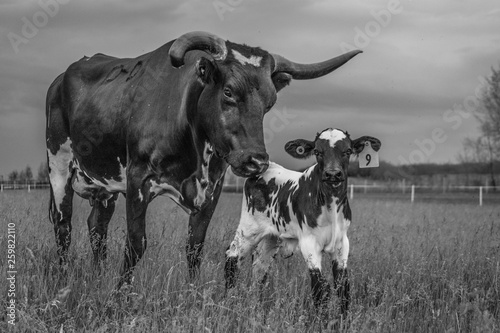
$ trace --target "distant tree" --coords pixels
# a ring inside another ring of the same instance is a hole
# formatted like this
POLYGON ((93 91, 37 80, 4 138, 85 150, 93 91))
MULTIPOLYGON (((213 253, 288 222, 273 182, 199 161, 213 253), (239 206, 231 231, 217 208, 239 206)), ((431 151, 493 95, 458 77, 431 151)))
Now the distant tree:
POLYGON ((475 112, 475 116, 479 123, 479 128, 482 135, 476 139, 467 138, 463 143, 464 152, 459 155, 459 161, 469 163, 485 162, 489 164, 490 182, 492 186, 496 186, 494 168, 495 161, 500 159, 500 69, 492 68, 492 73, 486 80, 486 85, 484 86, 478 101, 478 106, 475 112))
POLYGON ((14 182, 18 181, 19 175, 18 171, 15 170, 10 173, 9 173, 8 177, 10 182, 14 182))
POLYGON ((21 183, 26 183, 27 181, 26 173, 25 170, 21 170, 19 173, 18 177, 18 181, 21 183))
POLYGON ((26 180, 26 182, 32 182, 33 180, 33 175, 31 167, 28 165, 27 165, 24 171, 26 180))
POLYGON ((48 168, 47 162, 42 162, 39 167, 38 170, 37 181, 40 182, 46 183, 49 181, 49 177, 48 168))
POLYGON ((469 138, 464 139, 463 143, 463 151, 457 155, 457 159, 459 163, 489 163, 489 157, 488 153, 487 146, 483 137, 479 137, 475 139, 469 138))
POLYGON ((487 84, 484 88, 480 100, 480 106, 476 113, 476 117, 480 124, 480 128, 482 135, 482 141, 488 156, 488 161, 490 168, 491 184, 495 186, 494 170, 493 169, 494 161, 500 159, 500 69, 492 68, 492 72, 489 78, 487 78, 487 84))

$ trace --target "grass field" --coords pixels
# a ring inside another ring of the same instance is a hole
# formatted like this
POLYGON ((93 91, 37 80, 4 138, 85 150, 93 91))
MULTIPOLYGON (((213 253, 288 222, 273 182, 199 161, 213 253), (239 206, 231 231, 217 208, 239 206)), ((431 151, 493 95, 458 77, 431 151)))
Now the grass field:
MULTIPOLYGON (((0 323, 0 331, 37 332, 312 332, 337 330, 348 332, 500 332, 500 205, 489 205, 419 202, 412 205, 405 201, 359 197, 352 200, 353 220, 349 233, 351 248, 349 263, 351 278, 352 301, 350 314, 345 321, 340 322, 335 298, 331 303, 326 322, 319 319, 312 303, 308 273, 300 254, 285 260, 279 258, 273 267, 269 285, 261 295, 250 283, 250 263, 244 268, 238 288, 225 295, 223 272, 224 251, 232 238, 238 222, 241 194, 224 193, 208 233, 204 259, 199 278, 192 283, 188 282, 184 248, 187 231, 187 215, 166 199, 156 199, 148 211, 148 250, 135 271, 135 281, 131 289, 117 294, 112 292, 116 284, 123 257, 125 219, 123 197, 110 224, 108 261, 100 275, 92 270, 86 220, 90 207, 86 201, 76 198, 73 222, 73 240, 70 252, 71 262, 66 272, 59 269, 52 226, 47 219, 48 191, 30 192, 13 191, 0 194, 0 223, 3 227, 0 242, 1 279, 6 282, 7 224, 16 224, 16 261, 17 277, 16 296, 19 322, 13 327, 4 322, 0 323)), ((325 255, 325 272, 331 282, 330 259, 325 255)), ((2 295, 6 295, 7 284, 1 283, 2 295)))

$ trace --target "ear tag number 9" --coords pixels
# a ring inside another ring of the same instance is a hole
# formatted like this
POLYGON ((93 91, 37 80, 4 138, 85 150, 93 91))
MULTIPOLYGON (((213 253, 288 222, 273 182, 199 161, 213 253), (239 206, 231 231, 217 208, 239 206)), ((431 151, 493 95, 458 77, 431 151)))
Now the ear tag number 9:
POLYGON ((362 151, 359 155, 359 167, 362 168, 371 168, 378 167, 379 165, 379 161, 378 152, 375 151, 372 147, 370 142, 366 141, 364 147, 362 151))

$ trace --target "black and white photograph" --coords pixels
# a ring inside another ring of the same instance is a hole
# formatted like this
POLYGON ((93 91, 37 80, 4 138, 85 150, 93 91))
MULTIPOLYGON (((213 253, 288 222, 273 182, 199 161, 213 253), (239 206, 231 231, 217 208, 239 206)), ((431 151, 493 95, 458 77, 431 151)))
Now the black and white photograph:
POLYGON ((0 0, 0 254, 1 332, 384 332, 500 332, 500 5, 499 1, 445 0, 270 0, 0 0))

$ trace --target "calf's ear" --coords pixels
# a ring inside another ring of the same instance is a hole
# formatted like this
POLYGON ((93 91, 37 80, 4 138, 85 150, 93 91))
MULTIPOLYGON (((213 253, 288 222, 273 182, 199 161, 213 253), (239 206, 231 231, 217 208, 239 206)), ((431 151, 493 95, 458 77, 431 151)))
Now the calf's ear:
POLYGON ((376 138, 368 136, 364 136, 357 139, 353 140, 352 141, 352 148, 354 152, 356 155, 360 153, 363 149, 365 145, 366 142, 370 142, 371 145, 374 150, 377 151, 381 148, 381 141, 376 138))
POLYGON ((287 142, 284 148, 286 152, 290 155, 295 158, 302 159, 308 158, 312 154, 313 150, 315 147, 315 143, 312 141, 310 141, 302 139, 298 139, 287 142))
POLYGON ((214 76, 216 71, 215 67, 211 61, 204 57, 201 57, 199 61, 196 64, 196 73, 203 83, 207 84, 211 83, 209 82, 214 79, 214 76))

